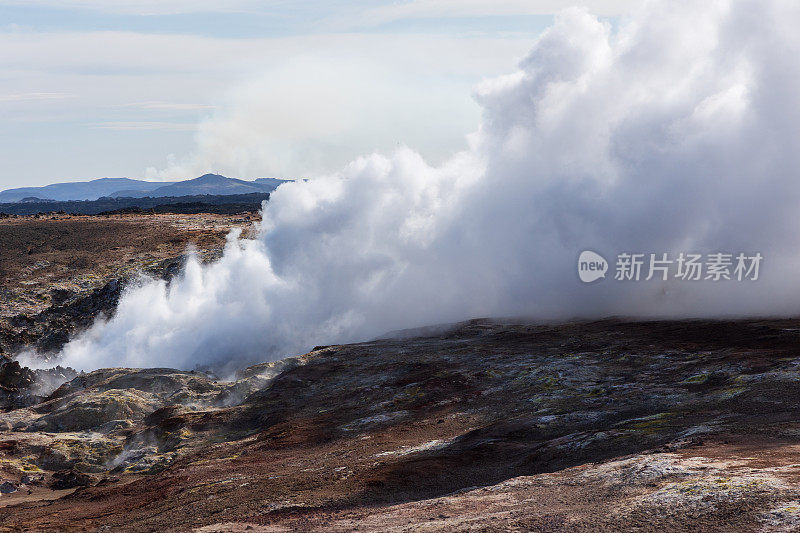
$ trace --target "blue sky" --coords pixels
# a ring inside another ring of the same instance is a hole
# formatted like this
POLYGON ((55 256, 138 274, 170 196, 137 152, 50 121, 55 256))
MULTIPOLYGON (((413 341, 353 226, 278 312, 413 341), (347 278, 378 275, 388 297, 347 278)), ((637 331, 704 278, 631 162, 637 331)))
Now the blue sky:
MULTIPOLYGON (((500 0, 491 3, 472 0, 351 1, 217 0, 0 0, 0 189, 109 176, 123 176, 152 179, 187 178, 209 170, 247 179, 262 176, 296 177, 332 172, 362 153, 389 151, 402 143, 414 147, 434 163, 465 147, 464 136, 477 127, 480 111, 471 98, 472 87, 482 79, 510 72, 558 11, 572 4, 561 0, 500 0)), ((586 0, 587 8, 611 21, 635 7, 637 0, 586 0)))

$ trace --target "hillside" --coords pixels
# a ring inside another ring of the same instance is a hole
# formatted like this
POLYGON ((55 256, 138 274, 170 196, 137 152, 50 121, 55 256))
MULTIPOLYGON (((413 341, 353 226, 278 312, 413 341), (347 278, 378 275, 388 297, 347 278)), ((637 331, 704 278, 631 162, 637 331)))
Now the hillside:
POLYGON ((274 190, 278 186, 271 183, 254 181, 250 182, 214 174, 207 174, 196 178, 170 184, 145 192, 125 191, 118 191, 110 195, 116 197, 173 197, 207 195, 222 195, 262 193, 274 190))
POLYGON ((41 199, 47 199, 59 201, 94 200, 104 196, 109 196, 119 190, 142 191, 148 191, 168 184, 166 183, 157 183, 125 178, 102 178, 96 180, 81 182, 58 183, 40 187, 29 187, 8 189, 0 192, 0 203, 16 202, 31 197, 41 199))
POLYGON ((240 180, 215 174, 207 174, 197 178, 176 182, 154 182, 125 178, 105 178, 84 182, 57 183, 41 187, 29 187, 9 189, 0 192, 0 203, 47 201, 93 201, 105 197, 123 198, 166 197, 213 195, 251 194, 270 192, 274 190, 281 184, 290 181, 273 178, 259 178, 253 181, 240 180))

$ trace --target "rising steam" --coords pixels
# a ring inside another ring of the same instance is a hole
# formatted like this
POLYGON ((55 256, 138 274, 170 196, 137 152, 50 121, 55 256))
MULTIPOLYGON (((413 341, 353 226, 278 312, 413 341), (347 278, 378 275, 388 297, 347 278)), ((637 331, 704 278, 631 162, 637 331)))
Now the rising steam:
POLYGON ((257 241, 230 237, 223 258, 205 267, 192 260, 181 278, 172 282, 150 281, 126 291, 114 319, 99 322, 64 347, 62 363, 85 369, 112 366, 167 366, 181 368, 269 360, 306 350, 315 345, 366 339, 388 330, 483 316, 523 315, 542 318, 590 317, 614 314, 648 316, 775 315, 800 312, 800 181, 800 31, 800 4, 793 0, 671 0, 652 3, 616 30, 582 10, 563 12, 513 74, 484 83, 475 96, 485 110, 481 127, 470 139, 471 149, 434 169, 411 149, 360 158, 336 174, 281 186, 264 208, 264 220, 257 241), (579 253, 588 248, 613 258, 618 252, 760 252, 765 257, 760 281, 750 283, 669 281, 580 283, 574 267, 579 253))

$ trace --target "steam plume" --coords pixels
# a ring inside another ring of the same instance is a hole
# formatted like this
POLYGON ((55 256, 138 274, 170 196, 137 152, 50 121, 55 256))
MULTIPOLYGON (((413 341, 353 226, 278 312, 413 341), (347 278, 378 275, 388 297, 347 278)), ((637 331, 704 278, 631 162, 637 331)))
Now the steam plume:
POLYGON ((668 316, 773 315, 800 311, 800 288, 795 281, 800 263, 799 199, 800 79, 800 4, 791 0, 671 0, 651 3, 616 31, 583 10, 573 9, 561 14, 513 74, 484 83, 475 94, 485 111, 479 131, 470 138, 471 149, 434 169, 411 149, 360 158, 336 174, 281 186, 266 205, 259 239, 240 241, 233 234, 220 261, 206 267, 190 261, 183 276, 170 285, 154 280, 127 291, 113 320, 99 322, 64 348, 65 363, 83 369, 104 366, 167 366, 183 368, 265 360, 304 351, 314 345, 365 339, 388 330, 483 316, 523 315, 542 318, 609 315, 668 316), (577 255, 587 248, 613 259, 618 252, 759 252, 765 257, 759 282, 613 281, 582 285, 575 272, 577 255))

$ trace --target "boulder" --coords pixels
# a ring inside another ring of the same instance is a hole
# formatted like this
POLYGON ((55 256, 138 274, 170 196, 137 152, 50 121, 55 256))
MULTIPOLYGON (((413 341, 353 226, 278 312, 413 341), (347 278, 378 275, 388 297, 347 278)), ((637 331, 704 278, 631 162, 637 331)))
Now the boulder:
POLYGON ((53 480, 50 486, 53 490, 60 490, 78 487, 84 487, 92 485, 94 479, 89 475, 71 470, 65 470, 54 473, 53 476, 53 480))

